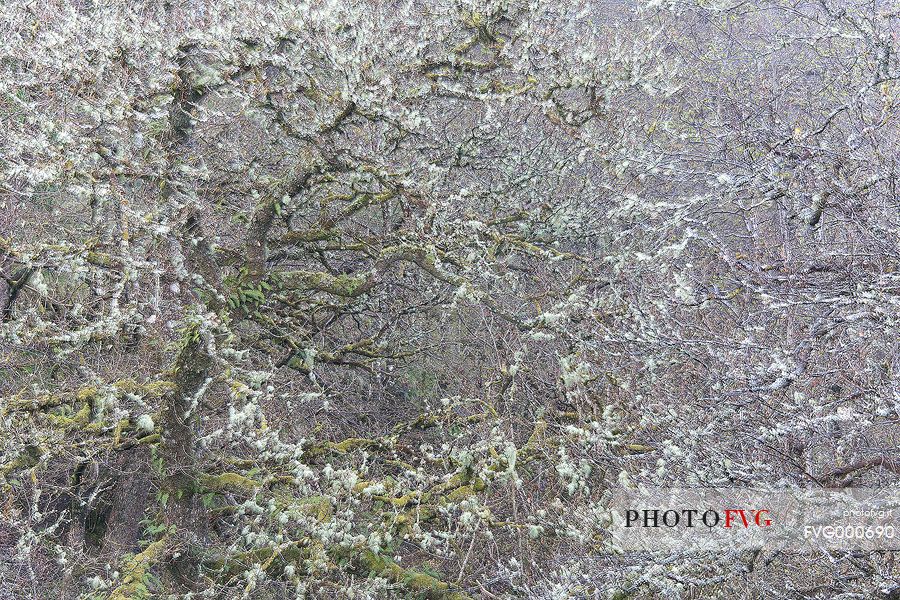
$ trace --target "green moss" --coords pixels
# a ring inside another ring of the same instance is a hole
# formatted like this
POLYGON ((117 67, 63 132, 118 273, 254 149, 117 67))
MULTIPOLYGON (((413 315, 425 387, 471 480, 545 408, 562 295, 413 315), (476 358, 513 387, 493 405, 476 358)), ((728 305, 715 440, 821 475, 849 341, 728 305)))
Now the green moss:
POLYGON ((371 447, 381 445, 378 441, 366 438, 349 438, 340 442, 334 443, 328 443, 326 447, 343 452, 348 452, 355 449, 371 447))
POLYGON ((306 514, 315 515, 319 522, 325 522, 331 519, 333 515, 333 508, 330 500, 324 496, 313 496, 311 497, 302 499, 295 502, 294 507, 306 514))
POLYGON ((21 394, 17 394, 5 400, 2 410, 0 410, 0 415, 5 415, 13 411, 22 410, 30 410, 51 408, 59 405, 63 403, 63 397, 58 395, 45 394, 35 398, 26 398, 21 394))
POLYGON ((0 475, 4 476, 12 472, 30 468, 38 464, 41 455, 41 451, 36 445, 29 445, 16 458, 0 467, 0 475))
POLYGON ((335 548, 330 551, 334 558, 341 560, 349 560, 359 569, 369 575, 383 577, 395 583, 403 584, 412 594, 420 595, 429 600, 471 600, 470 596, 460 591, 454 590, 449 584, 429 574, 419 570, 403 568, 391 559, 387 557, 369 550, 358 550, 343 548, 335 548))
POLYGON ((300 513, 316 517, 319 522, 325 522, 331 519, 333 515, 333 508, 330 500, 328 497, 320 495, 297 499, 290 492, 280 488, 276 493, 276 501, 278 508, 283 511, 294 510, 300 513))
POLYGON ((467 484, 471 481, 472 475, 471 469, 465 469, 455 474, 449 479, 447 483, 442 486, 442 489, 447 489, 462 486, 467 484))
POLYGON ((405 507, 412 502, 416 501, 417 503, 422 497, 422 492, 415 490, 399 497, 393 497, 378 495, 373 496, 374 499, 387 503, 399 508, 405 507))
POLYGON ((458 502, 475 494, 475 490, 473 486, 469 485, 461 486, 450 491, 445 497, 449 502, 458 502))
POLYGON ((143 437, 138 439, 136 443, 143 444, 152 444, 161 441, 162 437, 159 433, 155 433, 143 437))
POLYGON ((342 297, 356 297, 364 291, 369 279, 368 275, 355 275, 345 274, 333 275, 324 272, 302 271, 292 271, 281 274, 282 288, 295 290, 299 289, 316 290, 342 297))
POLYGON ((87 261, 94 265, 108 267, 112 265, 113 261, 112 257, 109 254, 100 252, 93 251, 89 251, 86 255, 87 261))
POLYGON ((640 454, 650 452, 656 449, 653 447, 642 444, 638 444, 626 444, 624 447, 627 451, 633 454, 640 454))
POLYGON ((90 404, 85 401, 80 410, 70 417, 65 415, 47 414, 48 419, 57 427, 64 429, 69 429, 77 427, 85 427, 90 422, 91 408, 90 404))
POLYGON ((76 400, 83 402, 87 402, 95 398, 99 392, 98 388, 94 386, 88 386, 78 390, 75 395, 76 400))
POLYGON ((246 492, 251 492, 261 486, 261 483, 240 474, 232 472, 228 472, 217 475, 200 475, 199 482, 204 489, 217 491, 231 489, 246 492))
POLYGON ((140 553, 125 561, 122 567, 124 577, 121 584, 109 595, 109 600, 134 600, 146 597, 147 591, 144 581, 146 575, 150 568, 157 562, 165 547, 167 538, 163 537, 150 545, 140 553))
POLYGON ((254 565, 263 565, 265 570, 270 573, 280 574, 287 565, 302 562, 307 556, 308 552, 304 546, 308 545, 308 540, 304 539, 283 547, 265 547, 239 553, 228 557, 206 562, 204 566, 206 570, 216 571, 228 577, 238 576, 248 568, 254 565))
POLYGON ((479 478, 475 478, 468 484, 459 486, 452 489, 443 496, 442 499, 451 502, 458 502, 474 495, 478 492, 482 491, 486 488, 486 484, 484 480, 479 478))
MULTIPOLYGON (((36 397, 30 398, 17 395, 8 400, 3 409, 3 414, 13 411, 28 411, 52 409, 62 405, 78 403, 88 403, 93 404, 100 394, 100 390, 98 386, 91 385, 82 387, 76 390, 53 394, 46 394, 36 397)), ((160 397, 176 389, 175 383, 168 381, 156 381, 140 384, 131 379, 124 379, 110 384, 117 396, 127 393, 133 393, 141 396, 160 397)))

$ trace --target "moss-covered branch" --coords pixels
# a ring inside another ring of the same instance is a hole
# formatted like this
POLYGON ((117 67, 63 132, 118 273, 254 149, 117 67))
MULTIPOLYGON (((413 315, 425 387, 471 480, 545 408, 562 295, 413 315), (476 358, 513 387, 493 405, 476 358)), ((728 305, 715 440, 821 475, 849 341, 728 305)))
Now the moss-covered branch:
POLYGON ((337 547, 330 550, 329 554, 335 559, 349 561, 356 570, 368 576, 377 576, 402 585, 412 594, 420 595, 429 600, 471 600, 470 596, 462 591, 455 589, 449 584, 425 572, 400 566, 390 558, 366 549, 364 550, 337 547))
POLYGON ((121 570, 123 574, 122 583, 112 591, 108 600, 136 600, 147 596, 146 576, 153 565, 159 561, 166 547, 168 537, 164 537, 147 546, 142 552, 124 561, 121 570))

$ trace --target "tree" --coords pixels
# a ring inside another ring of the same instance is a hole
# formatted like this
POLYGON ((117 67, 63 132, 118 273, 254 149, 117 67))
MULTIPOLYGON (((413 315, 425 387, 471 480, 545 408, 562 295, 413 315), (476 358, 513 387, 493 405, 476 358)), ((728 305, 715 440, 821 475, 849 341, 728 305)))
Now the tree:
POLYGON ((712 564, 708 556, 673 555, 653 570, 658 557, 619 556, 608 546, 608 491, 618 485, 847 485, 866 476, 872 484, 895 485, 897 310, 898 218, 894 159, 897 14, 881 4, 648 2, 637 5, 550 2, 29 2, 14 0, 3 5, 2 96, 2 340, 0 482, 5 494, 0 542, 11 558, 0 566, 3 593, 21 597, 101 598, 186 597, 661 597, 765 588, 871 594, 898 584, 887 555, 771 557, 768 572, 752 576, 757 555, 712 564))

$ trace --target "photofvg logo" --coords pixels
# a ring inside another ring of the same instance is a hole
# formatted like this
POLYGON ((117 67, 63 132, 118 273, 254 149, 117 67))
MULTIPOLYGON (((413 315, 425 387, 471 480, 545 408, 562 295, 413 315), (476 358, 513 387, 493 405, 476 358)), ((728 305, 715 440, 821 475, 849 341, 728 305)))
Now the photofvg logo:
POLYGON ((681 551, 773 547, 781 549, 839 548, 850 549, 900 549, 900 526, 897 521, 900 510, 900 490, 881 490, 857 488, 838 490, 778 490, 657 488, 639 490, 616 490, 611 497, 611 545, 623 551, 677 550, 681 551))
POLYGON ((722 510, 710 509, 702 511, 698 509, 670 509, 666 510, 656 509, 646 509, 642 510, 632 509, 625 512, 625 527, 675 527, 682 526, 690 528, 700 526, 711 528, 722 526, 727 529, 737 526, 742 526, 746 528, 753 526, 762 527, 768 527, 772 525, 769 509, 756 509, 731 508, 722 510))

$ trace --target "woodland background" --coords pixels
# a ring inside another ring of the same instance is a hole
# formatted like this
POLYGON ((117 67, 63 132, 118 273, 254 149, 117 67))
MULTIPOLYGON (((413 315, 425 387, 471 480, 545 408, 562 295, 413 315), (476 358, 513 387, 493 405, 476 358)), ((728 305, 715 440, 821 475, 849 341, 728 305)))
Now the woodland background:
POLYGON ((892 487, 898 485, 900 216, 897 187, 900 8, 896 3, 824 0, 478 1, 146 1, 6 0, 0 14, 0 598, 197 598, 899 598, 900 570, 895 552, 622 554, 607 537, 609 491, 622 486, 892 487))

